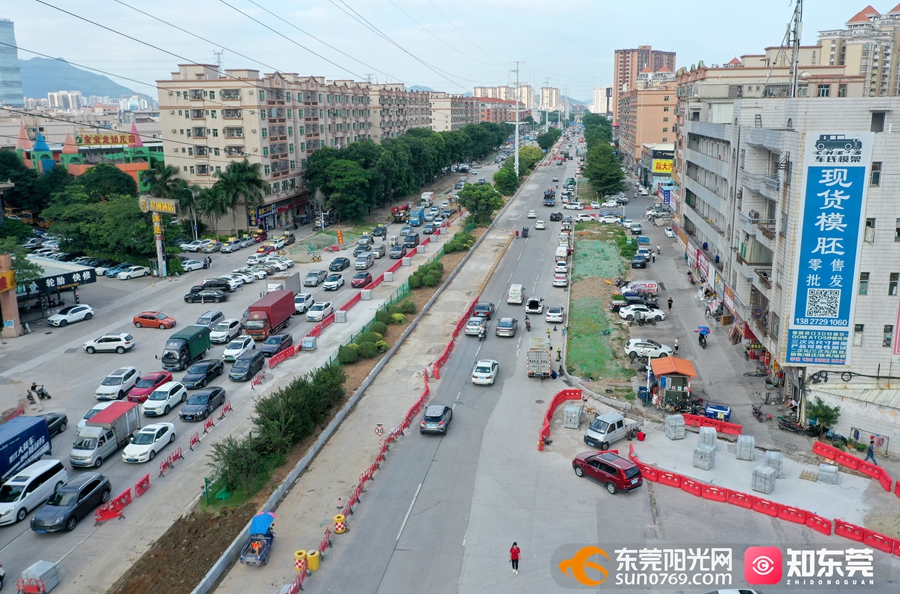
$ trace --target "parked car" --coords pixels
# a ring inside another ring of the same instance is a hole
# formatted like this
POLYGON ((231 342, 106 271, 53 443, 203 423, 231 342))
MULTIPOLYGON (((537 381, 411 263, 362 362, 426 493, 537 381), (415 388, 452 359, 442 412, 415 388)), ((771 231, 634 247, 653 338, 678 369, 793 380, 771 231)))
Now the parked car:
POLYGON ((133 321, 134 326, 138 328, 147 327, 163 329, 169 329, 175 327, 176 323, 175 319, 159 311, 146 311, 135 315, 133 321))
POLYGON ((317 302, 307 311, 307 321, 314 322, 320 322, 333 313, 333 307, 331 302, 317 302))
POLYGON ((265 357, 270 357, 287 349, 293 345, 293 339, 291 333, 269 335, 258 349, 263 353, 265 357))
POLYGON ((627 492, 639 488, 642 483, 642 477, 639 468, 633 461, 610 452, 588 452, 577 455, 572 463, 575 474, 580 477, 586 477, 605 486, 610 495, 621 491, 627 492))
POLYGON ((222 245, 220 249, 221 253, 232 253, 242 248, 240 240, 231 240, 222 243, 222 245))
POLYGON ((144 276, 148 276, 152 273, 148 267, 140 266, 130 266, 116 274, 116 278, 120 280, 129 280, 133 278, 138 278, 144 276))
POLYGON ((446 434, 452 420, 453 410, 449 407, 445 405, 440 405, 432 404, 426 407, 420 426, 420 434, 433 433, 446 434))
POLYGON ((199 239, 190 242, 181 244, 180 247, 182 250, 190 252, 200 252, 205 246, 214 240, 208 239, 199 239))
POLYGON ((672 227, 666 227, 664 230, 665 235, 669 238, 673 238, 675 237, 675 233, 672 227))
POLYGON ((494 385, 499 371, 499 365, 497 361, 485 359, 476 362, 472 374, 471 380, 473 384, 480 385, 494 385))
POLYGON ((222 360, 216 359, 203 359, 190 367, 181 381, 185 389, 195 389, 202 388, 208 385, 209 381, 222 374, 224 370, 224 365, 222 360))
POLYGON ((631 264, 631 268, 646 268, 647 262, 646 257, 640 254, 634 254, 631 264))
POLYGON ((177 381, 173 381, 162 385, 151 393, 147 400, 144 401, 141 406, 141 412, 147 416, 166 416, 174 406, 186 400, 187 392, 184 385, 177 381))
POLYGON ((69 306, 59 310, 56 314, 52 315, 47 318, 47 324, 53 326, 64 327, 68 324, 80 321, 90 320, 94 314, 94 310, 88 304, 77 304, 79 305, 69 306))
POLYGON ((171 423, 153 423, 143 427, 131 437, 131 441, 122 452, 123 461, 129 463, 139 463, 152 461, 159 452, 167 445, 174 442, 176 438, 175 426, 171 423))
POLYGON ((315 287, 322 283, 326 279, 327 273, 323 270, 318 269, 309 271, 306 276, 302 284, 307 287, 315 287))
POLYGON ((549 306, 545 318, 547 323, 564 323, 564 308, 561 306, 549 306))
POLYGON ((82 347, 88 354, 93 354, 96 352, 114 352, 121 354, 135 346, 134 338, 130 334, 124 333, 110 333, 84 343, 82 347))
POLYGON ((221 250, 222 242, 216 241, 211 241, 202 248, 203 253, 213 253, 221 250))
POLYGON ((233 270, 232 272, 238 274, 242 274, 247 275, 259 280, 263 280, 267 278, 269 274, 265 270, 258 266, 252 266, 250 267, 244 267, 233 270))
POLYGON ((163 384, 173 380, 173 376, 171 372, 167 371, 159 371, 146 374, 140 377, 128 393, 128 401, 141 403, 145 401, 153 391, 163 384))
POLYGON ((632 338, 628 341, 624 348, 625 354, 632 358, 641 357, 648 357, 652 358, 661 357, 665 357, 674 355, 674 350, 670 347, 649 339, 632 338))
POLYGON ((33 515, 30 524, 33 531, 43 533, 74 530, 79 520, 88 515, 98 506, 108 501, 110 497, 111 487, 109 479, 100 473, 92 472, 86 472, 75 475, 58 488, 46 504, 33 515))
POLYGON ((495 305, 491 302, 479 302, 474 309, 472 315, 476 317, 483 317, 490 320, 495 312, 495 305))
POLYGON ((223 361, 228 362, 234 362, 239 356, 248 351, 256 349, 254 338, 247 336, 239 336, 231 341, 226 347, 223 353, 223 361))
POLYGON ((226 397, 226 392, 223 387, 213 386, 198 391, 193 394, 182 408, 179 414, 180 418, 185 421, 199 421, 207 418, 220 406, 224 404, 226 397))
POLYGON ((343 276, 335 273, 328 276, 325 281, 323 285, 324 290, 329 291, 335 291, 342 287, 345 283, 343 276))
POLYGON ((190 293, 184 296, 185 302, 193 304, 194 303, 205 303, 209 302, 218 303, 229 300, 229 292, 216 289, 202 289, 198 291, 190 293))
POLYGON ((122 263, 111 267, 107 269, 104 275, 109 278, 113 278, 117 276, 121 272, 135 265, 131 263, 122 263))
POLYGON ((242 248, 249 247, 255 244, 256 242, 255 238, 251 236, 246 236, 241 239, 240 242, 242 248))
POLYGON ((644 305, 629 305, 620 308, 618 313, 620 318, 630 321, 634 319, 637 314, 641 314, 645 320, 650 319, 657 321, 662 321, 666 319, 666 314, 662 310, 655 308, 650 308, 644 305))
POLYGON ((556 273, 554 276, 552 283, 552 287, 563 287, 563 288, 568 286, 568 278, 566 274, 562 274, 556 273))
POLYGON ((577 222, 591 222, 595 220, 590 214, 585 213, 581 213, 577 215, 576 215, 574 219, 577 222))

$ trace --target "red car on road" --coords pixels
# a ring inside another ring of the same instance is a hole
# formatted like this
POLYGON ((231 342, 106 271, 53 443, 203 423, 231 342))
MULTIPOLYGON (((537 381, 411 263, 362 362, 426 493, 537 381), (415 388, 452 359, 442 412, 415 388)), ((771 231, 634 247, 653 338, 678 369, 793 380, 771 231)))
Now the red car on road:
POLYGON ((355 288, 362 288, 370 284, 373 280, 371 273, 367 272, 359 272, 354 275, 351 282, 351 286, 355 288))
POLYGON ((141 376, 129 393, 127 397, 128 401, 142 403, 147 400, 151 393, 158 387, 167 382, 173 381, 173 374, 168 371, 157 371, 141 376))
POLYGON ((257 248, 257 253, 267 255, 272 253, 276 251, 276 249, 273 245, 266 244, 257 248))

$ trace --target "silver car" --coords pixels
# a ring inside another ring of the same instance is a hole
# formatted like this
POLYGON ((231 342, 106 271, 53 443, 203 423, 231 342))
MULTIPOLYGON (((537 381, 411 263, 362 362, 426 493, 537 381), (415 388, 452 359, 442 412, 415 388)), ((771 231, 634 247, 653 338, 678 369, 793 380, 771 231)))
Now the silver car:
POLYGON ((495 332, 496 336, 501 337, 514 337, 517 330, 517 319, 510 317, 503 317, 498 320, 495 332))

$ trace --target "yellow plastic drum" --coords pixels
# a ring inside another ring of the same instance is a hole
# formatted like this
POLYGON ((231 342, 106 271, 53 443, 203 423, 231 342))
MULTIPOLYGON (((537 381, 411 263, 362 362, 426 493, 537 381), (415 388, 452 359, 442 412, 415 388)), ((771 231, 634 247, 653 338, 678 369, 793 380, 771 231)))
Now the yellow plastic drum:
POLYGON ((299 550, 294 553, 295 567, 296 572, 301 570, 302 561, 307 558, 307 552, 304 550, 299 550))
POLYGON ((307 553, 308 568, 310 571, 314 571, 318 570, 320 561, 320 556, 318 550, 312 550, 307 553))
POLYGON ((346 532, 346 518, 344 514, 339 514, 334 516, 334 534, 342 534, 346 532))

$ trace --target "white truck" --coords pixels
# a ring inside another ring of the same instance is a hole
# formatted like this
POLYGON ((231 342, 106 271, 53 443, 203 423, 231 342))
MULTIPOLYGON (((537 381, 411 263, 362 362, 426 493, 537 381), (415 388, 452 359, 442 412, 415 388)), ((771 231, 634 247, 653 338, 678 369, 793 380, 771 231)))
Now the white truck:
POLYGON ((292 291, 295 296, 302 292, 302 282, 300 278, 300 273, 295 273, 288 276, 278 276, 267 278, 267 292, 286 290, 292 291))
POLYGON ((105 460, 123 446, 130 442, 131 435, 142 427, 139 406, 136 402, 119 401, 112 404, 86 421, 85 426, 74 443, 70 453, 70 463, 76 467, 90 467, 99 468, 105 460))
POLYGON ((420 203, 420 207, 429 207, 433 206, 434 202, 434 192, 425 192, 421 194, 420 203))
POLYGON ((609 449, 610 445, 626 437, 632 440, 643 426, 643 420, 632 420, 628 419, 618 412, 608 412, 597 416, 587 429, 584 439, 586 444, 604 451, 609 449))
POLYGON ((539 377, 543 378, 550 377, 552 372, 552 348, 550 339, 546 337, 533 337, 529 339, 529 348, 526 359, 526 369, 528 377, 539 377))
POLYGON ((568 246, 561 245, 556 248, 555 257, 555 261, 559 262, 563 262, 567 261, 568 257, 568 246))

